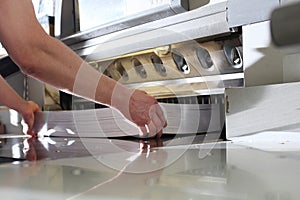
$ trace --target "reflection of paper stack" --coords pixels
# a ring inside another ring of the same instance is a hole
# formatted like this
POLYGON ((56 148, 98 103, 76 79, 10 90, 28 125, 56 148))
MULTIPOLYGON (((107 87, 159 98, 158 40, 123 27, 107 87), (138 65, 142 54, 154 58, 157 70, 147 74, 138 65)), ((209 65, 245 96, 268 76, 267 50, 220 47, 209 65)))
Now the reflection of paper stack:
MULTIPOLYGON (((134 136, 140 134, 140 129, 135 125, 114 109, 108 108, 103 109, 64 111, 49 111, 36 114, 35 130, 42 135, 78 137, 109 137, 130 136, 134 136)), ((179 134, 194 133, 212 131, 218 131, 220 128, 220 113, 217 105, 183 104, 161 104, 168 122, 168 126, 164 130, 164 134, 174 134, 181 133, 179 134)))

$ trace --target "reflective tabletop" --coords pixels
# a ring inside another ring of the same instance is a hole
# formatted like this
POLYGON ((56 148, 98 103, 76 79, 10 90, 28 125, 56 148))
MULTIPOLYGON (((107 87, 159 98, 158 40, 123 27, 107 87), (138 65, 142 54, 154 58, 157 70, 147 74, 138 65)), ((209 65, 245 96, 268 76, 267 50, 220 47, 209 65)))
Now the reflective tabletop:
POLYGON ((103 140, 94 138, 85 139, 47 138, 6 138, 5 142, 2 137, 0 152, 1 158, 14 159, 0 164, 0 192, 2 199, 231 199, 281 199, 285 200, 298 199, 300 194, 298 183, 300 179, 300 140, 298 140, 300 133, 262 133, 249 137, 234 138, 230 141, 212 142, 208 143, 184 145, 165 145, 166 141, 141 141, 114 139, 103 140), (11 156, 3 156, 12 150, 11 156))

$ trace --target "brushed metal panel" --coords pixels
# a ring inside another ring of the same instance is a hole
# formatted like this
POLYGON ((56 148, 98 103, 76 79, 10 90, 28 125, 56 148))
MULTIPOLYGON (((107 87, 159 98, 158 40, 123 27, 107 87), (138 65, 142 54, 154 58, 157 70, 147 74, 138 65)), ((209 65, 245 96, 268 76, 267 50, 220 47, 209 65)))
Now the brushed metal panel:
POLYGON ((228 0, 228 22, 230 27, 235 27, 250 24, 267 20, 269 20, 271 16, 271 12, 272 12, 274 8, 278 7, 280 4, 280 0, 269 0, 265 1, 259 0, 228 0))
POLYGON ((300 100, 299 102, 300 94, 300 82, 296 83, 290 83, 243 88, 226 89, 225 93, 228 97, 228 105, 226 116, 226 128, 227 138, 237 136, 257 133, 264 131, 300 131, 300 100))

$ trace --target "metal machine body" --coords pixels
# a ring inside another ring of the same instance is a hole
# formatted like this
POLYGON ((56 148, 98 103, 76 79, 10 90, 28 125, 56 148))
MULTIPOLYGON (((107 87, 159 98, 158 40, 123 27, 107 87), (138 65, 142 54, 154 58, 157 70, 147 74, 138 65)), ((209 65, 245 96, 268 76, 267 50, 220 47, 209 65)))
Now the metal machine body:
MULTIPOLYGON (((61 37, 75 51, 95 68, 130 87, 143 89, 157 98, 165 106, 176 108, 177 104, 190 109, 191 113, 185 111, 184 120, 198 122, 200 134, 166 138, 151 138, 145 141, 139 138, 99 137, 99 131, 94 129, 102 122, 112 135, 113 127, 103 119, 110 120, 114 117, 102 114, 109 109, 75 111, 43 112, 37 114, 35 119, 44 119, 35 124, 53 137, 29 137, 25 135, 6 135, 0 137, 0 160, 2 173, 1 192, 2 197, 35 199, 38 195, 44 199, 86 199, 113 198, 160 199, 164 198, 183 199, 269 199, 298 199, 299 195, 298 183, 299 177, 300 86, 299 81, 300 73, 296 66, 299 61, 299 54, 286 54, 272 45, 269 18, 265 12, 271 11, 277 1, 253 1, 249 5, 248 0, 229 0, 211 1, 205 5, 190 11, 141 25, 146 30, 135 26, 116 33, 97 37, 89 38, 87 33, 61 37), (207 136, 212 138, 231 139, 231 141, 207 142, 207 136), (200 118, 194 118, 189 114, 199 112, 200 118), (86 135, 76 136, 75 129, 86 135), (244 13, 245 21, 235 11, 244 13), (72 119, 79 122, 71 125, 72 119), (92 121, 95 116, 102 119, 92 121), (230 138, 244 134, 248 136, 230 138)), ((85 100, 71 97, 73 109, 85 109, 96 105, 85 100)), ((190 6, 203 5, 203 1, 190 0, 190 6)))
MULTIPOLYGON (((140 14, 120 18, 112 22, 99 24, 96 19, 94 27, 80 31, 80 25, 84 20, 77 19, 79 15, 72 15, 73 26, 65 27, 64 22, 71 16, 64 15, 66 9, 76 11, 80 5, 77 1, 57 1, 56 36, 96 69, 131 88, 138 88, 146 91, 157 98, 161 103, 198 104, 202 106, 215 105, 210 107, 211 113, 203 116, 208 124, 216 120, 221 124, 218 130, 222 139, 228 138, 235 125, 235 116, 229 111, 234 109, 236 105, 239 109, 238 113, 243 111, 242 102, 230 101, 235 93, 246 87, 252 87, 289 82, 282 64, 283 54, 274 48, 271 41, 269 22, 272 11, 283 2, 279 0, 262 1, 256 0, 252 1, 242 0, 221 0, 199 1, 185 1, 179 12, 174 12, 170 15, 162 15, 161 10, 149 10, 145 13, 136 11, 140 14), (221 114, 213 116, 214 111, 221 114)), ((72 102, 73 109, 80 109, 93 108, 94 104, 85 100, 73 97, 72 102)), ((163 6, 166 12, 172 10, 173 0, 163 6)), ((92 6, 97 7, 96 0, 92 6)), ((209 133, 208 129, 202 133, 209 133)), ((248 119, 240 124, 247 123, 248 119)), ((198 126, 204 126, 200 122, 198 126)), ((240 134, 246 134, 243 130, 240 134)))

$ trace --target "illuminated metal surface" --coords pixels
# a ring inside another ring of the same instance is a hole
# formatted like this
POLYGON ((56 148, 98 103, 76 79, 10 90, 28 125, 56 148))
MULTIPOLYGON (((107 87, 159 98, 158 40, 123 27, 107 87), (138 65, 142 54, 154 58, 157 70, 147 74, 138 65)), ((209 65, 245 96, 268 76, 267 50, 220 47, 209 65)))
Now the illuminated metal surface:
POLYGON ((98 1, 92 0, 78 0, 79 19, 80 31, 88 30, 95 27, 102 28, 102 35, 112 32, 124 29, 151 21, 152 21, 167 17, 180 13, 188 11, 189 7, 188 0, 161 0, 157 1, 149 0, 110 0, 100 6, 98 1))
POLYGON ((231 32, 230 31, 226 21, 226 1, 214 1, 207 5, 192 11, 173 16, 163 19, 147 23, 120 31, 102 36, 98 37, 103 33, 97 29, 72 35, 68 37, 62 38, 62 41, 69 45, 75 52, 81 56, 91 55, 97 49, 97 51, 101 50, 102 59, 147 49, 194 39, 231 32), (101 48, 97 48, 99 44, 101 45, 101 48))
MULTIPOLYGON (((147 82, 134 84, 130 84, 126 85, 127 87, 132 88, 138 88, 159 86, 183 84, 202 83, 209 84, 209 83, 217 85, 221 88, 228 87, 230 87, 231 83, 235 87, 242 87, 243 85, 243 81, 244 77, 243 73, 235 73, 233 74, 227 74, 211 76, 201 77, 186 78, 182 79, 170 80, 163 81, 147 82)), ((214 89, 218 89, 216 88, 208 88, 209 91, 210 89, 212 93, 214 93, 214 89)), ((220 90, 215 90, 218 91, 220 90)))

